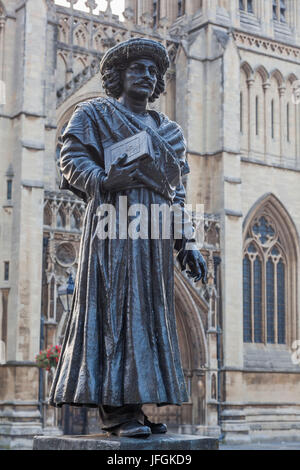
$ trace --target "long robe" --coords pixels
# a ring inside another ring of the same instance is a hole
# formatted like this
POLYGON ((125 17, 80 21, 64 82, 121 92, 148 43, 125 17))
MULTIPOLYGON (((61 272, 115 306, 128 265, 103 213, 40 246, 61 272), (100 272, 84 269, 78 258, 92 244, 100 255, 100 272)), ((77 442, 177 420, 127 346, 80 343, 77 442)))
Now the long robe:
POLYGON ((111 203, 118 211, 120 196, 127 196, 128 207, 139 202, 149 208, 151 204, 184 203, 185 193, 180 177, 189 171, 185 156, 185 141, 180 127, 161 113, 152 112, 152 116, 157 120, 158 127, 155 131, 117 101, 110 98, 99 98, 80 104, 76 109, 63 136, 64 143, 61 154, 61 168, 63 176, 63 187, 71 190, 85 199, 87 204, 79 255, 79 265, 75 283, 75 289, 60 358, 50 393, 49 403, 54 406, 66 404, 95 407, 100 405, 121 406, 128 404, 156 404, 160 406, 170 404, 180 405, 188 399, 180 357, 174 308, 174 276, 173 239, 130 239, 100 239, 97 233, 99 218, 97 210, 102 203, 111 203), (102 193, 101 179, 104 175, 104 149, 145 129, 151 136, 157 162, 166 177, 165 183, 167 196, 153 191, 141 184, 129 185, 114 193, 102 193), (178 180, 168 181, 169 168, 178 169, 178 180))

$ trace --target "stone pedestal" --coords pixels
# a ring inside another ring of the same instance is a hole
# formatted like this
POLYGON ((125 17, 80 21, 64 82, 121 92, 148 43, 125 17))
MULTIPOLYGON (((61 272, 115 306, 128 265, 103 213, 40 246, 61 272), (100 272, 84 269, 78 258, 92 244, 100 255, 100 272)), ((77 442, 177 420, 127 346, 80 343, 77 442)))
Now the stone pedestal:
POLYGON ((123 451, 134 450, 138 451, 149 450, 172 450, 176 451, 189 450, 218 450, 219 446, 218 439, 208 437, 189 435, 168 434, 162 435, 152 435, 146 439, 134 438, 119 438, 106 434, 79 436, 35 436, 32 450, 92 450, 115 451, 123 451))

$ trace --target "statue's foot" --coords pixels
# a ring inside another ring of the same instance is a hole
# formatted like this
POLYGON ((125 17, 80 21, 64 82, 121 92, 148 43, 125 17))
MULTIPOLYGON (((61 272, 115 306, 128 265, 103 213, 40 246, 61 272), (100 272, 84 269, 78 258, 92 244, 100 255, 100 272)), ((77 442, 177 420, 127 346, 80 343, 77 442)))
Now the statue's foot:
POLYGON ((163 434, 167 432, 167 428, 166 424, 160 423, 153 423, 150 421, 149 420, 145 414, 144 417, 144 424, 151 429, 152 434, 163 434))
POLYGON ((124 423, 110 430, 110 433, 119 437, 142 438, 146 438, 150 436, 151 434, 151 430, 148 426, 140 424, 137 420, 133 420, 132 421, 124 423))

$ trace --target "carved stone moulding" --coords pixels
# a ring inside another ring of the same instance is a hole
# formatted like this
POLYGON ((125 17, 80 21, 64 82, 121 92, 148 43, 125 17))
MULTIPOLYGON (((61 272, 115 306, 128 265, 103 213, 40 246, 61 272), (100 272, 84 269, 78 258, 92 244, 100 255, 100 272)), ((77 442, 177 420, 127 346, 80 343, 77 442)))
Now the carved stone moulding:
POLYGON ((63 267, 70 267, 74 265, 76 261, 77 257, 76 249, 75 248, 73 244, 68 242, 61 242, 63 243, 59 243, 56 247, 56 259, 58 263, 59 264, 63 267))

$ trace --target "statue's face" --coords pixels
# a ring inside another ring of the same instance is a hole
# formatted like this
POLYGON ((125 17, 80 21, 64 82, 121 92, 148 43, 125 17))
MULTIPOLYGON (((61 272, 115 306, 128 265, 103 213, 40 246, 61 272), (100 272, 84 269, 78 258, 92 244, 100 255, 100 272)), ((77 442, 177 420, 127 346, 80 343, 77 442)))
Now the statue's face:
POLYGON ((124 73, 123 78, 123 93, 141 100, 149 99, 153 95, 157 82, 157 67, 154 61, 149 59, 140 58, 132 61, 127 68, 124 73))

